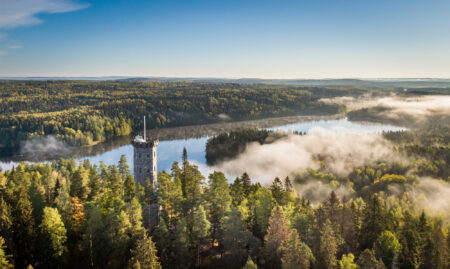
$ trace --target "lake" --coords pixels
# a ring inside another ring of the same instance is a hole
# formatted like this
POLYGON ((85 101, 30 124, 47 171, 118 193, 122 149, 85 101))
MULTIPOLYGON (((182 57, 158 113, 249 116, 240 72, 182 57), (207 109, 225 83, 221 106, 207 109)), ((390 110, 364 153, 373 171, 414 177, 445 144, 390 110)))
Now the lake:
MULTIPOLYGON (((209 172, 206 164, 205 153, 206 142, 211 135, 237 128, 248 127, 264 128, 272 130, 293 131, 308 133, 313 127, 318 127, 343 133, 355 133, 359 134, 389 131, 395 131, 404 130, 405 128, 396 126, 379 124, 352 122, 346 118, 314 117, 284 117, 277 119, 268 119, 264 120, 196 126, 163 129, 156 131, 149 131, 149 135, 159 137, 160 141, 157 149, 158 153, 158 171, 164 170, 169 171, 173 162, 178 160, 180 163, 183 148, 187 149, 189 161, 199 166, 201 171, 205 173, 209 172)), ((73 156, 77 156, 76 160, 81 161, 88 159, 93 164, 100 164, 101 161, 108 165, 117 164, 122 154, 126 156, 131 171, 133 174, 133 147, 129 142, 131 138, 127 137, 75 152, 73 156)), ((0 168, 4 171, 18 165, 21 160, 14 158, 8 159, 3 158, 0 162, 0 168)))

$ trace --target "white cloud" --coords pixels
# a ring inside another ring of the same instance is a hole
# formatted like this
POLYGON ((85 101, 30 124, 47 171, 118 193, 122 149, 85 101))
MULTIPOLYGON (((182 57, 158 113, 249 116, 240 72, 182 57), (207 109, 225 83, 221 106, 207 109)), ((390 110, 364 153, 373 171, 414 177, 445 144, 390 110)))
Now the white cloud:
POLYGON ((16 45, 18 44, 14 45, 10 45, 9 48, 13 50, 19 49, 23 47, 20 45, 16 45))
POLYGON ((87 7, 87 4, 76 3, 70 0, 0 0, 0 29, 5 28, 12 28, 40 23, 42 21, 35 15, 42 13, 61 13, 75 11, 87 7))

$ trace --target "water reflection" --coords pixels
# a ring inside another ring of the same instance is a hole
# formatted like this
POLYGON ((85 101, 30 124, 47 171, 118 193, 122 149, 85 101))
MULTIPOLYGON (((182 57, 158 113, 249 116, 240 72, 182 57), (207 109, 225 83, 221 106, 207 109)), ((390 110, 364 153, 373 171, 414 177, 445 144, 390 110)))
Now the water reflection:
MULTIPOLYGON (((171 166, 174 161, 181 161, 181 155, 184 147, 187 149, 190 161, 197 164, 205 169, 206 165, 205 152, 205 147, 208 137, 215 135, 221 132, 239 128, 249 127, 264 128, 274 130, 295 131, 308 133, 312 127, 319 127, 344 133, 362 133, 403 130, 405 128, 388 125, 350 122, 345 118, 337 119, 337 117, 284 117, 264 120, 215 124, 153 130, 149 133, 150 136, 159 138, 160 142, 158 146, 158 171, 166 170, 170 170, 171 166)), ((73 152, 71 156, 80 161, 87 159, 93 164, 99 164, 102 160, 106 165, 117 164, 122 154, 126 156, 132 173, 133 171, 133 147, 129 143, 131 137, 126 137, 117 139, 88 148, 79 149, 73 152)), ((20 157, 14 156, 0 163, 0 167, 4 170, 10 169, 21 161, 20 157)))

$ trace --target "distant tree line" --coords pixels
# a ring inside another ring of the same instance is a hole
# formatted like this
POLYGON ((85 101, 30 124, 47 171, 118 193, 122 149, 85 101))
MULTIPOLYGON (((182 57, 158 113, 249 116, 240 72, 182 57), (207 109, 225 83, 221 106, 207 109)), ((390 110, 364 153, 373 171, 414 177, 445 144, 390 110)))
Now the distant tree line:
MULTIPOLYGON (((142 127, 142 116, 146 114, 148 121, 148 128, 158 128, 218 122, 228 117, 235 121, 268 117, 307 114, 325 115, 338 113, 344 110, 342 106, 318 102, 319 98, 336 96, 349 93, 349 89, 269 85, 224 83, 176 82, 134 82, 112 81, 93 82, 81 81, 2 81, 0 85, 0 147, 19 147, 21 142, 30 138, 43 135, 54 135, 74 146, 88 145, 114 137, 126 135, 142 127)), ((365 90, 353 89, 354 94, 359 94, 365 90)))

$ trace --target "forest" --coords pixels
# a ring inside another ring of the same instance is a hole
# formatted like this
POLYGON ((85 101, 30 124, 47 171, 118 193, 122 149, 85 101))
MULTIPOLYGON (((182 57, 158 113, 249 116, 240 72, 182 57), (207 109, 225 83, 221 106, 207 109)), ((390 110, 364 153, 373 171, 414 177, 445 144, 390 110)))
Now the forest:
POLYGON ((219 122, 230 120, 243 120, 292 115, 328 115, 343 112, 343 105, 320 103, 319 98, 339 96, 350 93, 357 95, 366 91, 365 89, 351 88, 325 87, 224 83, 189 82, 101 81, 97 82, 81 81, 0 81, 0 148, 18 148, 22 142, 38 136, 51 135, 73 146, 91 145, 114 137, 127 135, 142 129, 142 116, 147 115, 149 129, 219 122))
MULTIPOLYGON (((135 183, 124 156, 117 165, 92 165, 87 161, 77 163, 73 160, 61 160, 46 164, 33 164, 23 163, 11 170, 0 173, 0 261, 2 268, 288 268, 346 269, 351 268, 449 268, 449 211, 432 212, 420 207, 419 198, 424 195, 413 191, 423 182, 428 185, 438 184, 442 187, 449 181, 450 133, 448 127, 437 126, 424 129, 383 133, 384 137, 395 144, 396 151, 410 158, 408 162, 380 162, 372 165, 352 166, 350 174, 343 176, 332 172, 322 155, 320 168, 309 170, 292 178, 275 178, 269 185, 262 185, 245 173, 230 182, 220 170, 204 176, 197 166, 189 162, 188 153, 184 150, 181 163, 173 163, 171 171, 159 172, 157 187, 148 182, 143 186, 135 183), (317 202, 302 194, 298 184, 311 179, 334 188, 317 202), (156 203, 160 206, 158 225, 152 230, 149 225, 149 206, 156 203), (345 186, 351 190, 347 195, 338 195, 339 186, 345 186)), ((435 197, 440 193, 427 193, 435 197)))

